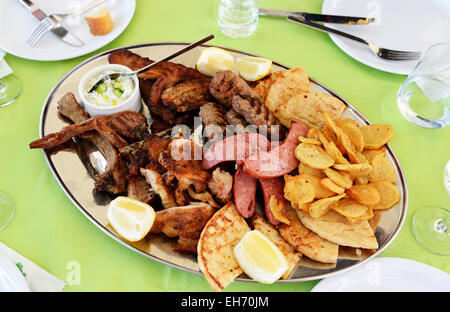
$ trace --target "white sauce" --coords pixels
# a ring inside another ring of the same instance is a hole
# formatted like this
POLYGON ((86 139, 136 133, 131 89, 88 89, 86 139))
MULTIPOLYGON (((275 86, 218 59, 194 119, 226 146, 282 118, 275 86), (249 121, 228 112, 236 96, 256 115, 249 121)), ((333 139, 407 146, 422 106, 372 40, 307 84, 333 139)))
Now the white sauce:
POLYGON ((89 93, 88 91, 101 79, 110 74, 114 71, 105 71, 91 80, 86 91, 85 95, 87 100, 93 105, 101 107, 113 107, 118 105, 130 98, 134 91, 135 86, 133 79, 129 76, 120 76, 116 79, 112 80, 108 77, 104 80, 104 85, 99 92, 95 90, 89 93), (124 93, 117 92, 117 89, 124 93))

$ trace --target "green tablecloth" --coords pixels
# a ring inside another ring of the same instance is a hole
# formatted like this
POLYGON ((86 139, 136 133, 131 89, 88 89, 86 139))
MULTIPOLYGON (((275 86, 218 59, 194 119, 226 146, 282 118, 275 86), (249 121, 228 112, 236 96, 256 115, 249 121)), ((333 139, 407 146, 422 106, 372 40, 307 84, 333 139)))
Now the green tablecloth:
MULTIPOLYGON (((413 238, 410 223, 414 212, 422 206, 432 204, 449 208, 449 197, 443 185, 443 169, 450 156, 450 127, 439 130, 426 130, 410 124, 399 113, 396 103, 396 93, 406 76, 386 73, 361 64, 341 51, 326 34, 278 19, 261 18, 256 33, 245 39, 231 39, 222 35, 217 25, 216 0, 165 1, 138 0, 135 18, 121 36, 105 47, 101 51, 132 44, 167 41, 193 41, 212 32, 217 36, 211 43, 257 54, 290 66, 305 66, 310 75, 345 98, 374 123, 387 123, 393 126, 396 133, 391 145, 404 169, 409 189, 408 215, 403 228, 395 241, 383 252, 382 256, 409 258, 428 264, 450 273, 449 257, 433 255, 420 247, 413 238)), ((210 291, 209 286, 202 276, 184 272, 148 259, 128 249, 110 238, 84 217, 65 195, 48 168, 41 151, 29 151, 28 144, 39 136, 38 127, 42 105, 53 85, 74 66, 96 53, 70 60, 54 62, 35 62, 7 55, 6 59, 24 85, 23 93, 15 104, 0 110, 0 190, 10 193, 16 202, 16 215, 12 222, 0 235, 1 241, 62 280, 71 280, 72 262, 79 263, 81 276, 80 285, 68 285, 65 291, 210 291)), ((226 291, 309 291, 318 281, 268 285, 234 282, 226 291)), ((261 7, 320 12, 322 1, 260 0, 261 7)))

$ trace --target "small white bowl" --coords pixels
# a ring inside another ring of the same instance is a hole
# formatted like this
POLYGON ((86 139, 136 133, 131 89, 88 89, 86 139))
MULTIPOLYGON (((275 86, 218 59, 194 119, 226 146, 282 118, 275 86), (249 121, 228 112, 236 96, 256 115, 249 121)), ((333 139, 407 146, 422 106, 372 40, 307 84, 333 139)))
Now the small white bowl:
POLYGON ((121 103, 115 106, 107 107, 98 106, 91 103, 87 100, 85 94, 87 93, 89 86, 93 79, 99 76, 102 72, 109 71, 119 71, 132 72, 129 68, 121 65, 115 64, 109 64, 105 65, 99 66, 84 75, 80 82, 78 92, 81 99, 82 104, 87 112, 91 117, 98 116, 111 115, 119 112, 126 111, 130 110, 131 111, 139 112, 142 106, 142 103, 139 85, 139 81, 137 76, 132 77, 134 84, 135 88, 132 94, 128 99, 121 103))

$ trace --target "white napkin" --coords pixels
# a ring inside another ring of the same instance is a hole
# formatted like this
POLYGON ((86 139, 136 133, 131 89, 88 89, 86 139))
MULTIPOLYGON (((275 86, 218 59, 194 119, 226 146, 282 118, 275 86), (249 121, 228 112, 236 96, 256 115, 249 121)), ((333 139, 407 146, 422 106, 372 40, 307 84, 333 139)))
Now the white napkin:
POLYGON ((61 292, 67 284, 41 268, 32 262, 0 242, 0 253, 11 261, 16 265, 17 265, 24 275, 29 287, 32 292, 61 292))
POLYGON ((7 76, 13 72, 12 70, 4 59, 4 57, 6 53, 2 50, 0 50, 0 79, 6 76, 7 76))

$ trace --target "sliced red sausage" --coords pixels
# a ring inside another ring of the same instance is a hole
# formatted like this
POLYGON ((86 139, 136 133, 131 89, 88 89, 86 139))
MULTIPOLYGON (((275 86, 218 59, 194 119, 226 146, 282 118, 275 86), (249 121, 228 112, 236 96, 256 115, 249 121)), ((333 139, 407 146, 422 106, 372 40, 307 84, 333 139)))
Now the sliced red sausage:
POLYGON ((299 163, 294 154, 295 148, 299 145, 298 138, 300 136, 305 136, 309 133, 309 128, 306 124, 299 120, 292 120, 292 121, 288 136, 282 144, 268 152, 256 152, 257 154, 251 154, 244 162, 243 169, 247 175, 256 178, 270 178, 279 177, 292 171, 299 165, 299 163))
POLYGON ((236 161, 240 164, 252 153, 258 150, 268 151, 270 147, 270 143, 266 137, 260 134, 249 132, 228 137, 223 140, 212 145, 209 149, 205 150, 203 154, 202 167, 207 170, 212 168, 221 162, 230 161, 236 161))
POLYGON ((259 180, 263 193, 266 217, 269 222, 273 225, 279 225, 280 221, 275 218, 272 213, 270 209, 269 203, 272 196, 276 196, 275 197, 279 203, 280 202, 284 204, 284 209, 286 209, 286 204, 287 202, 284 196, 284 177, 276 177, 278 178, 260 179, 259 180))
POLYGON ((233 187, 234 203, 237 210, 243 218, 248 218, 252 217, 255 212, 256 205, 255 201, 257 185, 257 179, 252 178, 245 174, 241 168, 238 168, 235 174, 234 179, 233 187))

